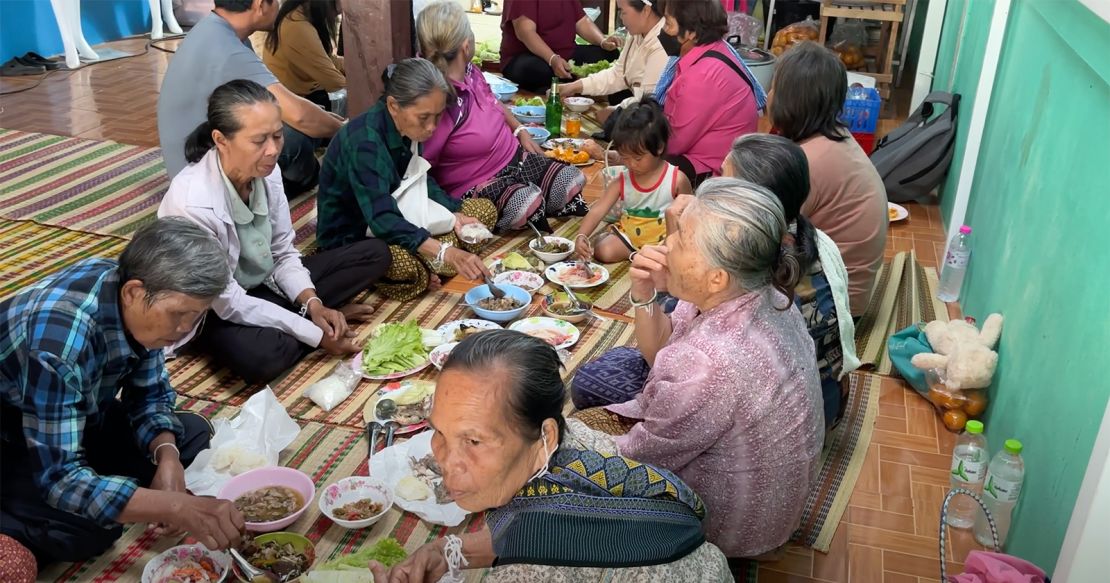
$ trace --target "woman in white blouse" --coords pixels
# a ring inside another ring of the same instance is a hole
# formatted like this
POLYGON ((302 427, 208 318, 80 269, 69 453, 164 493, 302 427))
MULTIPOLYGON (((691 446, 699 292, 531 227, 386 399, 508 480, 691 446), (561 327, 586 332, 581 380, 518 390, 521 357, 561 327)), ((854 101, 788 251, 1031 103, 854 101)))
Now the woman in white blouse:
POLYGON ((642 95, 653 95, 656 85, 668 61, 668 57, 661 46, 658 38, 664 23, 660 0, 616 0, 622 21, 631 36, 613 67, 578 80, 558 86, 561 96, 569 96, 581 94, 595 96, 619 95, 619 101, 611 105, 620 106, 639 100, 642 95))
POLYGON ((174 178, 158 210, 158 216, 185 216, 213 234, 227 251, 228 266, 235 276, 227 288, 212 304, 212 317, 205 318, 192 333, 169 349, 170 353, 195 338, 197 347, 249 382, 262 383, 272 380, 317 347, 337 355, 357 352, 347 319, 362 320, 373 311, 367 304, 342 305, 377 281, 388 270, 391 256, 384 241, 369 239, 303 258, 294 245, 295 234, 277 160, 281 151, 283 135, 280 109, 272 93, 253 81, 235 80, 218 87, 209 98, 208 117, 187 139, 184 152, 190 164, 174 178))

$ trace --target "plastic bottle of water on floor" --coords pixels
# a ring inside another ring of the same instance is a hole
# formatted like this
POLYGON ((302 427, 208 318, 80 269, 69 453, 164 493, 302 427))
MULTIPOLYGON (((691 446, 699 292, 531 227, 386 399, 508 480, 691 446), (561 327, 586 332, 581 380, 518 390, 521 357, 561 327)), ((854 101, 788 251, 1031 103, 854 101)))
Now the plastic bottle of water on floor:
MULTIPOLYGON (((983 500, 994 518, 997 527, 1000 546, 1004 546, 1012 518, 1012 513, 1018 501, 1024 478, 1024 464, 1021 456, 1022 446, 1021 442, 1015 439, 1007 439, 1003 451, 998 452, 989 465, 983 491, 983 500)), ((992 548, 993 542, 989 525, 984 514, 979 510, 974 528, 976 540, 987 548, 992 548)))
POLYGON ((958 234, 950 242, 942 269, 937 297, 944 302, 954 302, 958 300, 964 278, 971 253, 970 235, 972 231, 971 227, 964 225, 959 230, 958 234))
MULTIPOLYGON (((984 426, 980 421, 972 420, 966 423, 965 432, 959 437, 953 452, 950 476, 950 489, 962 488, 969 490, 977 494, 981 493, 989 458, 987 441, 983 433, 984 426)), ((959 495, 950 500, 946 522, 950 527, 966 529, 974 526, 976 515, 980 511, 977 503, 969 496, 959 495)))

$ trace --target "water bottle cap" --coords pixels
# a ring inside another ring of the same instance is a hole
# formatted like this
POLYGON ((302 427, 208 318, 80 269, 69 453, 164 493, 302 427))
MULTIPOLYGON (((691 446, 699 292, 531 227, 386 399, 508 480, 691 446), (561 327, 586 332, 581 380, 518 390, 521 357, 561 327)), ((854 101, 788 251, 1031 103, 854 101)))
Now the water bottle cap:
POLYGON ((1004 443, 1004 447, 1006 451, 1012 454, 1016 455, 1021 453, 1023 449, 1023 445, 1019 440, 1013 439, 1007 439, 1004 443))
POLYGON ((971 234, 972 230, 970 226, 964 225, 960 227, 959 232, 962 234, 967 235, 971 234))
POLYGON ((977 420, 971 420, 966 423, 965 428, 966 431, 971 434, 981 434, 984 429, 983 423, 977 420))

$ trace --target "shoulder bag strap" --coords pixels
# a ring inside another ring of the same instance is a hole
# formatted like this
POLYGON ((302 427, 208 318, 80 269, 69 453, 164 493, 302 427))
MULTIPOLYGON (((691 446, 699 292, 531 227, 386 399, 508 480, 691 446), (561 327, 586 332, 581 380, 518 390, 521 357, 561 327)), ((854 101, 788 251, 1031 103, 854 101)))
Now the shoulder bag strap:
POLYGON ((734 61, 718 51, 710 50, 701 56, 695 63, 699 62, 707 58, 711 58, 716 59, 725 63, 748 85, 754 97, 756 96, 756 90, 751 80, 734 61))

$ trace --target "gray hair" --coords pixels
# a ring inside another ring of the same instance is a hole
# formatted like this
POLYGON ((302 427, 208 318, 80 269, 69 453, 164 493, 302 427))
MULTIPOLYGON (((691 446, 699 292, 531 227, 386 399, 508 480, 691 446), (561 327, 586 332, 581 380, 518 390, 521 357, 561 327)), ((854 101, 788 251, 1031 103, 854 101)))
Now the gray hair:
POLYGON ((153 304, 161 294, 175 292, 206 300, 214 299, 228 286, 231 276, 225 251, 213 236, 189 220, 181 217, 160 218, 138 230, 119 258, 120 284, 132 280, 140 280, 146 292, 147 305, 153 304))
POLYGON ((445 73, 450 62, 456 58, 464 43, 469 39, 473 45, 474 35, 465 13, 455 0, 435 2, 425 7, 416 18, 416 33, 422 57, 427 59, 445 73))
POLYGON ((430 61, 420 58, 408 58, 392 66, 388 73, 385 90, 385 95, 392 98, 402 107, 411 107, 415 101, 437 90, 451 96, 452 91, 441 71, 430 61))
POLYGON ((800 270, 796 259, 782 249, 782 240, 787 228, 781 202, 765 188, 746 181, 730 178, 713 178, 703 183, 697 190, 696 198, 686 211, 693 212, 699 220, 694 240, 709 265, 723 270, 728 273, 736 291, 754 291, 770 284, 792 300, 800 270))

